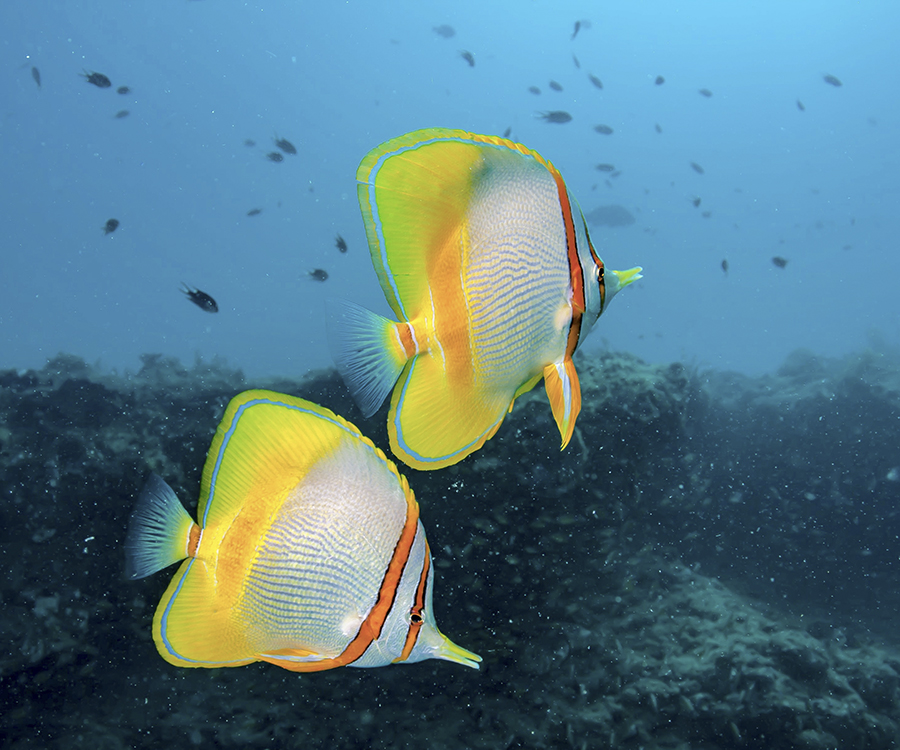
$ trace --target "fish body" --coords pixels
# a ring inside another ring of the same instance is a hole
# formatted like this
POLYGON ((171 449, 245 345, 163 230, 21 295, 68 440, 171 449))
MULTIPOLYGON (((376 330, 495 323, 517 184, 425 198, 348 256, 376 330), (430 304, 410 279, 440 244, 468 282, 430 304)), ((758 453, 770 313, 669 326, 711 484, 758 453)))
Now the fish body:
POLYGON ((123 119, 129 116, 130 112, 129 110, 125 109, 119 111, 115 114, 115 118, 118 119, 123 119))
POLYGON ((296 148, 289 140, 282 138, 274 138, 273 140, 276 146, 282 151, 290 155, 295 155, 298 153, 296 148))
POLYGON ((698 90, 698 93, 707 98, 709 98, 713 96, 712 91, 706 88, 702 88, 698 90))
POLYGON ((41 75, 39 70, 36 66, 32 66, 31 71, 32 76, 34 81, 39 89, 41 88, 41 75))
POLYGON ((112 86, 110 79, 105 75, 97 72, 85 73, 80 74, 86 78, 87 82, 100 88, 108 88, 112 86))
POLYGON ((823 76, 824 82, 835 87, 842 87, 842 81, 836 77, 829 74, 823 76))
POLYGON ((388 424, 392 452, 407 464, 417 469, 437 469, 457 463, 492 438, 516 399, 543 379, 564 446, 569 442, 580 406, 580 387, 571 356, 618 290, 640 277, 638 268, 621 273, 606 269, 590 242, 583 217, 555 167, 536 152, 506 139, 447 129, 428 129, 408 134, 378 146, 363 159, 357 173, 359 199, 372 258, 382 289, 399 321, 388 320, 353 304, 331 305, 329 339, 337 365, 365 415, 373 414, 393 389, 388 424))
POLYGON ((773 264, 777 267, 783 269, 787 266, 788 260, 780 256, 774 256, 772 259, 773 264))
POLYGON ((348 247, 346 242, 344 238, 339 234, 337 234, 335 240, 335 245, 339 252, 344 253, 348 252, 348 247))
POLYGON ((323 282, 327 280, 329 276, 327 272, 323 269, 318 268, 308 272, 308 276, 314 281, 323 282))
POLYGON ((279 163, 284 160, 284 156, 280 153, 276 151, 266 153, 266 158, 271 161, 275 163, 279 163))
POLYGON ((549 87, 553 90, 559 92, 563 91, 563 86, 555 80, 549 80, 549 87))
POLYGON ((455 29, 451 26, 447 24, 444 24, 437 26, 432 29, 437 35, 445 39, 451 38, 456 35, 455 29))
POLYGON ((564 124, 569 122, 573 119, 570 113, 563 111, 547 111, 549 112, 538 113, 538 117, 549 123, 564 124))
POLYGON ((705 173, 705 171, 703 167, 695 162, 690 162, 691 167, 696 173, 701 174, 701 175, 705 173))
POLYGON ((603 124, 598 124, 593 128, 595 132, 605 135, 610 135, 614 132, 613 128, 607 125, 603 124))
POLYGON ((128 86, 122 85, 124 86, 119 86, 117 89, 117 93, 121 95, 126 95, 130 93, 130 89, 128 86))
POLYGON ((466 50, 462 50, 459 54, 468 64, 471 67, 475 67, 475 60, 474 55, 470 52, 466 50))
POLYGON ((603 89, 603 84, 601 79, 593 74, 589 74, 588 78, 593 85, 599 89, 603 89))
POLYGON ((250 217, 258 216, 262 212, 262 208, 253 208, 247 212, 247 216, 250 217))
POLYGON ((528 89, 529 92, 535 95, 540 95, 541 91, 539 87, 535 86, 530 86, 528 89))
POLYGON ((118 227, 120 223, 118 219, 112 218, 105 223, 103 228, 104 234, 109 234, 115 231, 118 227))
POLYGON ((169 486, 158 476, 152 474, 135 508, 126 540, 126 578, 140 579, 176 562, 181 563, 153 616, 153 637, 161 657, 180 667, 230 667, 265 661, 295 672, 319 671, 342 666, 370 667, 438 658, 477 668, 480 657, 453 644, 437 629, 432 611, 433 565, 414 494, 394 465, 352 425, 328 410, 304 400, 269 391, 242 392, 230 402, 215 435, 204 466, 196 522, 188 514, 169 486))
POLYGON ((215 300, 208 294, 198 289, 193 289, 183 284, 183 292, 190 301, 206 312, 214 313, 218 313, 218 306, 215 300))
POLYGON ((662 85, 665 83, 665 79, 663 76, 659 75, 655 78, 655 85, 660 86, 658 85, 662 85))

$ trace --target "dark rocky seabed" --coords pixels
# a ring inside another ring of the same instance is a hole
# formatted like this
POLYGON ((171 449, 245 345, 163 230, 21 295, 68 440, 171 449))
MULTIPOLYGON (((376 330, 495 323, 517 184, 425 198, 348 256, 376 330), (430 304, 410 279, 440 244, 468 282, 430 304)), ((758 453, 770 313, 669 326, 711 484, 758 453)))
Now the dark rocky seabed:
POLYGON ((298 675, 267 665, 215 670, 177 670, 158 657, 150 635, 151 616, 171 572, 131 584, 122 580, 122 538, 134 497, 151 469, 166 479, 183 500, 195 505, 205 453, 228 399, 248 387, 265 387, 302 396, 338 411, 386 449, 384 414, 362 421, 336 375, 328 370, 298 381, 251 382, 219 362, 190 367, 150 354, 137 374, 103 375, 73 356, 60 355, 40 371, 0 371, 0 554, 2 558, 0 685, 0 745, 6 748, 314 747, 341 748, 891 748, 900 745, 900 650, 896 633, 900 540, 900 356, 869 352, 835 362, 798 351, 775 375, 753 378, 680 366, 650 366, 628 355, 604 353, 577 359, 585 403, 572 444, 563 452, 542 390, 524 397, 486 448, 456 467, 427 475, 402 468, 417 494, 436 565, 435 606, 438 624, 453 640, 485 657, 480 673, 443 662, 298 675))

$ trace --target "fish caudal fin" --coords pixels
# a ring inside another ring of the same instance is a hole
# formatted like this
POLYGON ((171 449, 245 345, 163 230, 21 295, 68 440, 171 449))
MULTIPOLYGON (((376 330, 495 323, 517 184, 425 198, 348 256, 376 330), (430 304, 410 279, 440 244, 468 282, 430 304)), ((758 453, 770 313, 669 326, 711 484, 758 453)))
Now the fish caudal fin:
POLYGON ((561 450, 565 448, 571 439, 574 429, 576 420, 581 408, 581 400, 580 383, 571 357, 566 357, 564 361, 548 365, 544 369, 545 386, 553 415, 559 429, 562 440, 561 450))
POLYGON ((198 536, 199 529, 182 505, 173 491, 162 478, 151 473, 140 495, 131 517, 125 543, 126 562, 125 575, 127 579, 141 579, 189 556, 198 536))
POLYGON ((328 299, 327 327, 329 344, 334 361, 347 386, 365 417, 370 417, 377 411, 394 386, 409 358, 415 353, 414 344, 408 324, 396 322, 372 312, 352 302, 328 299), (404 340, 402 333, 409 333, 408 340, 404 340))

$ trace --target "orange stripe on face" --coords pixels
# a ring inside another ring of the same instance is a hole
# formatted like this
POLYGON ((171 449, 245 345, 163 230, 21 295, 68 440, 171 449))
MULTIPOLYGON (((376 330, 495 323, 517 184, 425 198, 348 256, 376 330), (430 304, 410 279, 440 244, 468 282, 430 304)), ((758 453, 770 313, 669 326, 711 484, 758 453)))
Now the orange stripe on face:
POLYGON ((259 658, 292 671, 305 672, 321 671, 347 665, 359 659, 379 636, 389 613, 393 606, 400 581, 417 533, 418 521, 418 506, 412 493, 404 481, 407 503, 407 513, 403 528, 382 581, 376 602, 353 639, 337 657, 310 662, 301 662, 272 658, 272 654, 282 653, 286 656, 292 654, 292 649, 270 652, 269 656, 259 658))
POLYGON ((401 654, 393 663, 407 660, 416 644, 419 633, 424 622, 424 613, 428 575, 430 568, 430 548, 425 540, 425 558, 413 605, 409 614, 409 627, 405 643, 401 654))
POLYGON ((556 182, 565 229, 566 237, 566 245, 572 291, 572 318, 567 339, 566 356, 571 357, 577 346, 579 338, 583 314, 585 310, 584 276, 578 251, 573 214, 566 187, 562 177, 556 168, 547 162, 548 169, 556 182))

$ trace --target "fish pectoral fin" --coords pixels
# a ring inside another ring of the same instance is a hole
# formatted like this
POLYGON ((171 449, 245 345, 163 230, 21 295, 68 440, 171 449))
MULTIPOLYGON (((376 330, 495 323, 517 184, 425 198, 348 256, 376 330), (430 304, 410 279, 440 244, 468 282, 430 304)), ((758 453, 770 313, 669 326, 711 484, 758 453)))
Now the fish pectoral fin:
POLYGON ((576 420, 581 408, 581 396, 579 379, 571 358, 567 356, 562 362, 552 363, 545 367, 543 373, 545 386, 553 415, 561 435, 562 441, 561 450, 566 447, 572 436, 576 420))

